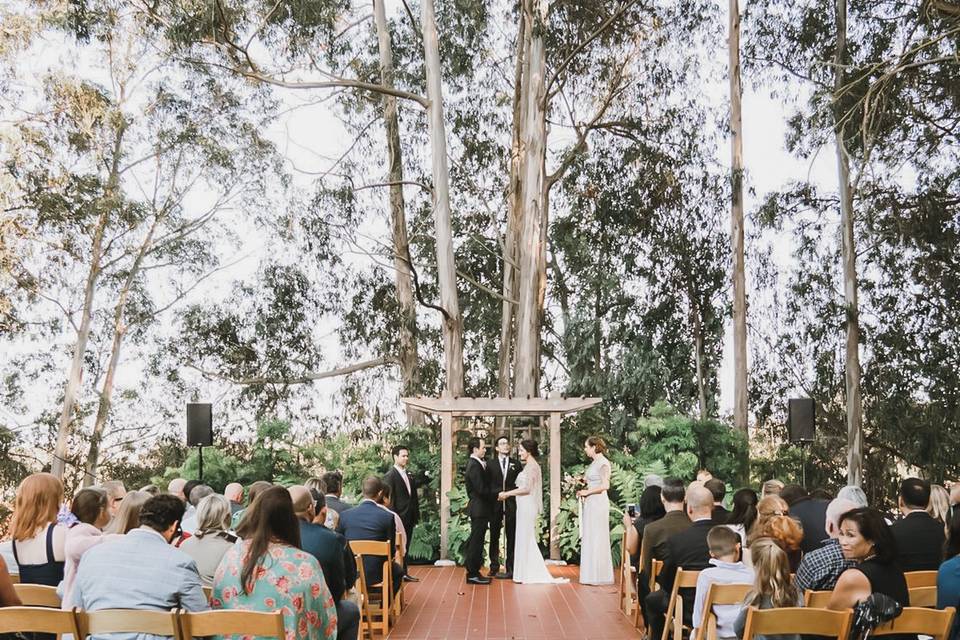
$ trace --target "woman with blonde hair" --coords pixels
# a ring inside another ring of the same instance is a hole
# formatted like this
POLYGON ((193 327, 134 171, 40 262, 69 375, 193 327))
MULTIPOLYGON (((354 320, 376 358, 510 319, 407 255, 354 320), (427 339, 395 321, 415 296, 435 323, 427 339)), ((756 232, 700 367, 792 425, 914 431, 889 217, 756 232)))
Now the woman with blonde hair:
POLYGON ((950 504, 950 497, 949 493, 943 486, 933 483, 930 487, 931 491, 927 511, 932 517, 942 523, 944 526, 945 535, 949 536, 950 504))
POLYGON ((237 542, 238 538, 228 531, 231 519, 230 501, 219 493, 203 497, 197 506, 197 528, 194 535, 184 541, 179 548, 195 560, 201 578, 205 586, 212 586, 216 570, 227 551, 237 542))
MULTIPOLYGON (((775 539, 764 537, 755 539, 751 547, 751 555, 755 577, 753 587, 747 594, 744 605, 733 626, 738 638, 742 638, 749 606, 765 609, 803 606, 803 597, 791 578, 790 566, 787 555, 775 539)), ((777 640, 799 640, 799 635, 777 635, 777 640)), ((763 636, 755 636, 759 640, 764 640, 763 636)))
POLYGON ((50 473, 35 473, 24 479, 17 489, 10 528, 13 555, 19 568, 20 582, 57 586, 64 578, 66 527, 57 524, 57 515, 64 498, 64 488, 60 480, 50 473))
POLYGON ((116 515, 104 531, 105 534, 115 534, 124 535, 130 531, 140 526, 139 517, 142 506, 152 497, 149 493, 142 491, 130 491, 121 501, 116 515))

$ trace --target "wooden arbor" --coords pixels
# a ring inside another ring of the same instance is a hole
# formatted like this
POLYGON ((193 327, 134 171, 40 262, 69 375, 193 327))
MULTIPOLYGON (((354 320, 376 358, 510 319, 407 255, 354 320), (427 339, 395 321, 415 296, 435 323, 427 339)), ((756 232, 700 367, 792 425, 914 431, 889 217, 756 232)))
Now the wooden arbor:
POLYGON ((479 398, 443 396, 439 398, 418 397, 401 399, 408 408, 440 416, 442 422, 441 441, 441 496, 440 511, 441 533, 440 555, 441 561, 448 560, 448 531, 450 512, 449 494, 453 485, 454 463, 453 422, 455 418, 492 417, 536 417, 549 416, 550 436, 549 440, 550 502, 550 559, 560 560, 556 528, 560 505, 561 468, 560 453, 560 428, 563 415, 579 412, 598 405, 603 399, 586 397, 572 398, 553 397, 549 398, 479 398))

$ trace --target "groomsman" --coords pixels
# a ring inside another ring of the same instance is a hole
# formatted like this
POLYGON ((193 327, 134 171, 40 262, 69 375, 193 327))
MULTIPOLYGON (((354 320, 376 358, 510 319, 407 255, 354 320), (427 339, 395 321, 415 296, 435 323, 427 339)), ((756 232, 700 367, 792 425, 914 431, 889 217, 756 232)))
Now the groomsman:
POLYGON ((480 572, 483 560, 483 548, 492 510, 492 493, 488 475, 486 471, 487 464, 484 458, 486 446, 482 439, 474 437, 468 443, 469 456, 465 472, 465 482, 468 499, 467 511, 470 518, 471 529, 466 548, 465 563, 467 576, 466 583, 481 585, 490 584, 492 579, 482 576, 480 572))
MULTIPOLYGON (((409 459, 409 451, 406 445, 396 445, 392 450, 394 465, 384 476, 385 483, 390 487, 391 503, 391 508, 399 517, 405 530, 408 549, 413 538, 413 530, 419 519, 419 501, 416 483, 407 471, 407 467, 409 459)), ((418 582, 419 579, 409 575, 407 571, 406 555, 404 556, 403 579, 408 582, 418 582)))
MULTIPOLYGON (((516 511, 516 499, 512 497, 504 501, 495 501, 491 515, 490 530, 490 575, 500 579, 512 579, 515 539, 516 511), (505 572, 500 573, 500 540, 501 530, 505 527, 506 534, 505 572)), ((487 463, 487 470, 492 493, 497 494, 502 491, 516 490, 516 480, 522 468, 519 460, 510 457, 510 440, 502 435, 495 439, 495 454, 492 460, 487 463)))

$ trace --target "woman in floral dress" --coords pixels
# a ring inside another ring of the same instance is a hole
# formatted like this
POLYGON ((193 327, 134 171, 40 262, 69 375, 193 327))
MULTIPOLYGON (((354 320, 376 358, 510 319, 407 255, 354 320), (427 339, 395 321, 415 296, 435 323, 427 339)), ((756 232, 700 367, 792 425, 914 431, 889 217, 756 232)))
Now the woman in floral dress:
POLYGON ((211 601, 213 608, 261 611, 283 611, 286 640, 307 640, 336 639, 337 621, 335 604, 326 584, 322 570, 315 557, 300 550, 299 527, 288 490, 274 486, 260 495, 250 508, 239 533, 244 541, 228 551, 217 569, 211 601))

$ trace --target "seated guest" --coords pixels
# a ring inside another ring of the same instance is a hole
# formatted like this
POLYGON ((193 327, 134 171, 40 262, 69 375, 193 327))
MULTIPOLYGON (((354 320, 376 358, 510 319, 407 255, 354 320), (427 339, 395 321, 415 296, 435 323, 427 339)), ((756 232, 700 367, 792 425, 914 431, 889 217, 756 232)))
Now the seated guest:
POLYGON ((704 487, 710 491, 714 499, 714 505, 712 513, 712 517, 715 524, 725 524, 729 515, 729 511, 723 506, 723 502, 726 491, 726 487, 724 482, 715 478, 711 478, 704 483, 704 487))
MULTIPOLYGON (((938 570, 937 583, 937 609, 943 609, 950 607, 957 607, 960 602, 960 511, 950 521, 950 526, 944 555, 946 559, 938 570)), ((949 640, 957 640, 960 636, 960 617, 955 616, 949 640)))
POLYGON ((826 509, 829 501, 812 498, 802 486, 794 484, 785 485, 780 497, 788 504, 791 517, 799 521, 804 534, 801 546, 802 553, 808 553, 819 548, 826 539, 826 509))
MULTIPOLYGON (((94 546, 85 553, 77 572, 73 596, 74 605, 84 610, 129 609, 204 611, 208 607, 195 562, 187 555, 169 544, 177 532, 185 508, 183 502, 171 495, 158 495, 149 499, 140 511, 140 526, 117 540, 94 546)), ((102 636, 103 640, 117 640, 121 635, 110 634, 102 636)))
POLYGON ((228 551, 216 572, 211 602, 215 608, 260 611, 283 611, 286 640, 317 640, 321 638, 336 638, 337 616, 334 602, 317 559, 300 549, 300 529, 288 491, 282 487, 272 486, 261 493, 248 508, 238 533, 243 540, 228 551))
POLYGON ((855 566, 847 569, 842 573, 834 589, 827 608, 841 610, 852 608, 873 593, 882 593, 894 599, 904 607, 909 606, 909 595, 904 574, 897 562, 897 545, 890 528, 885 522, 881 514, 875 510, 867 508, 857 508, 841 515, 839 521, 839 540, 844 557, 856 562, 855 566))
MULTIPOLYGON (((697 637, 697 629, 701 624, 708 591, 711 584, 753 584, 755 573, 740 560, 741 545, 739 536, 731 529, 720 524, 711 528, 707 536, 707 542, 711 558, 710 563, 713 567, 702 570, 698 577, 693 612, 693 623, 694 631, 690 637, 697 637)), ((713 611, 717 621, 717 638, 735 638, 734 623, 741 609, 741 605, 714 605, 713 611)))
POLYGON ((405 556, 407 545, 407 536, 405 528, 398 514, 392 508, 392 491, 390 485, 384 482, 383 489, 380 498, 375 502, 383 509, 391 514, 394 518, 397 535, 397 540, 396 559, 402 566, 401 558, 405 556))
POLYGON ((232 513, 231 528, 234 530, 238 530, 242 519, 245 513, 252 505, 256 499, 260 494, 273 486, 272 483, 265 481, 255 481, 249 486, 247 494, 247 504, 245 508, 232 513))
POLYGON ((77 569, 82 557, 91 547, 104 541, 105 537, 102 530, 111 520, 109 494, 100 488, 84 488, 74 496, 71 505, 71 511, 78 522, 68 530, 65 543, 65 568, 62 595, 62 609, 69 610, 73 608, 72 591, 77 569))
POLYGON ((650 575, 652 559, 664 560, 667 553, 667 541, 672 535, 689 527, 691 523, 684 506, 685 492, 683 482, 678 478, 670 477, 665 480, 661 489, 661 499, 665 512, 664 516, 656 521, 645 526, 641 547, 640 569, 643 574, 650 575))
POLYGON ((778 496, 784 487, 785 486, 782 481, 775 479, 770 479, 763 483, 761 491, 761 499, 770 496, 778 496))
POLYGON ((184 521, 181 525, 181 529, 187 533, 193 535, 197 529, 198 523, 197 507, 202 499, 215 493, 211 487, 202 484, 198 484, 190 490, 188 498, 189 505, 184 516, 184 521))
POLYGON ((144 504, 152 497, 149 493, 141 491, 132 491, 127 493, 121 502, 116 515, 103 532, 107 534, 116 534, 123 535, 136 528, 140 525, 140 512, 144 504))
POLYGON ((780 545, 787 555, 790 563, 791 571, 796 571, 802 556, 800 549, 803 537, 803 531, 799 523, 789 516, 775 516, 765 520, 754 527, 754 540, 758 538, 772 538, 780 545))
POLYGON ((328 472, 323 475, 321 479, 325 487, 325 495, 328 512, 342 513, 347 510, 351 509, 353 505, 351 505, 341 499, 342 491, 342 474, 339 472, 328 472))
POLYGON ((231 515, 239 511, 243 508, 243 499, 244 489, 241 483, 232 482, 227 485, 224 490, 224 496, 229 500, 231 515))
POLYGON ((109 511, 111 518, 116 516, 121 502, 127 493, 123 482, 118 480, 109 480, 100 485, 107 495, 109 504, 109 511))
POLYGON ((18 486, 15 498, 13 515, 10 524, 10 532, 12 540, 12 551, 17 564, 21 583, 38 584, 57 587, 64 577, 66 528, 57 524, 57 515, 64 496, 64 490, 61 481, 49 473, 36 473, 28 476, 18 486))
POLYGON ((822 591, 832 590, 843 571, 856 563, 844 557, 838 540, 839 534, 839 519, 842 514, 856 508, 855 504, 840 497, 830 502, 827 508, 825 529, 828 539, 817 549, 805 554, 801 560, 796 572, 795 583, 801 593, 807 590, 822 591))
POLYGON ((863 507, 864 508, 869 506, 867 498, 865 493, 861 487, 853 485, 849 485, 840 489, 837 493, 837 498, 842 498, 855 504, 859 508, 863 507))
POLYGON ((159 487, 154 484, 149 484, 140 488, 139 491, 149 494, 150 497, 161 494, 159 487))
POLYGON ((748 544, 752 544, 752 540, 763 536, 758 533, 765 528, 766 522, 775 517, 789 515, 789 508, 785 501, 777 495, 762 497, 757 506, 757 516, 752 526, 747 532, 748 544))
MULTIPOLYGON (((196 562, 201 579, 205 586, 211 586, 216 570, 225 554, 239 539, 228 531, 231 517, 229 501, 223 496, 212 494, 201 499, 196 508, 197 524, 194 534, 189 538, 183 541, 179 548, 196 562)), ((196 494, 198 487, 190 495, 196 494)))
POLYGON ((949 493, 942 485, 931 484, 931 491, 930 500, 928 504, 927 511, 932 517, 943 525, 945 536, 949 535, 948 534, 950 515, 950 500, 949 493))
MULTIPOLYGON (((659 638, 662 634, 670 596, 677 569, 699 571, 710 567, 710 555, 707 540, 707 534, 713 526, 712 516, 713 494, 703 486, 691 486, 686 492, 686 511, 691 522, 690 526, 670 536, 667 541, 667 550, 662 570, 657 580, 662 588, 649 594, 646 599, 647 615, 652 638, 659 638)), ((693 603, 695 591, 690 589, 682 589, 679 594, 684 600, 684 622, 690 626, 692 620, 693 603)))
POLYGON ((317 507, 323 516, 327 506, 322 502, 314 503, 312 492, 304 486, 295 485, 288 488, 293 504, 294 511, 299 523, 302 549, 316 558, 320 564, 327 584, 336 606, 338 623, 337 636, 338 640, 355 640, 359 634, 360 612, 359 607, 353 602, 343 598, 344 594, 354 586, 357 572, 354 558, 344 537, 320 524, 315 524, 317 507))
MULTIPOLYGON (((385 541, 390 543, 390 559, 396 556, 396 527, 394 515, 377 504, 381 498, 385 485, 379 477, 371 476, 364 479, 362 491, 364 498, 358 505, 341 513, 338 531, 343 534, 348 542, 356 540, 385 541)), ((368 588, 380 584, 383 579, 383 557, 367 556, 364 560, 364 571, 368 588)), ((399 590, 403 575, 401 566, 393 561, 392 574, 394 594, 399 590)))
MULTIPOLYGON (((753 566, 755 577, 753 589, 748 593, 743 606, 734 623, 735 636, 742 639, 749 606, 764 609, 794 607, 803 606, 803 594, 794 585, 791 580, 789 562, 787 556, 777 542, 768 538, 760 538, 754 541, 752 550, 753 566)), ((801 640, 799 635, 779 635, 771 637, 771 640, 801 640)), ((764 636, 756 636, 759 640, 763 640, 764 636)))
POLYGON ((729 515, 725 524, 739 535, 741 542, 741 554, 743 562, 750 567, 751 561, 747 540, 748 534, 757 518, 757 509, 758 497, 755 491, 749 488, 741 488, 734 493, 732 501, 733 510, 729 515))
POLYGON ((638 567, 640 556, 641 544, 646 526, 661 519, 666 513, 661 497, 661 486, 652 485, 645 488, 640 498, 637 508, 638 512, 632 520, 628 513, 624 513, 624 529, 626 533, 626 545, 632 564, 638 567))
POLYGON ((16 592, 5 561, 0 556, 0 607, 21 606, 22 604, 16 592))
POLYGON ((185 503, 187 501, 184 491, 187 481, 182 478, 176 478, 168 482, 167 493, 176 497, 185 503))
POLYGON ((938 570, 941 561, 945 539, 943 524, 932 518, 926 510, 930 500, 930 483, 917 478, 907 478, 901 482, 898 494, 898 505, 903 517, 889 528, 895 541, 900 567, 905 571, 938 570))

